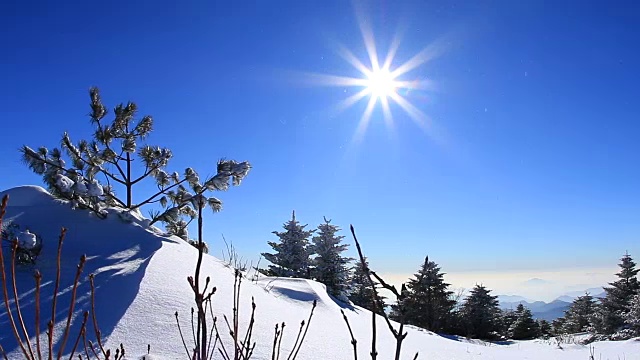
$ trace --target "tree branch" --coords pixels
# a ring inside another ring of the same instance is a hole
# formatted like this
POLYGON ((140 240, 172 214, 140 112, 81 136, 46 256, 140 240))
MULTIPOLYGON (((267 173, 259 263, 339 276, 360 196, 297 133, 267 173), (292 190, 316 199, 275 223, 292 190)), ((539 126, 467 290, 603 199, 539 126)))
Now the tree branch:
POLYGON ((131 207, 131 210, 134 210, 148 203, 154 199, 156 197, 162 194, 164 194, 169 190, 185 182, 187 180, 185 179, 182 180, 172 185, 157 192, 156 193, 140 203, 131 207))

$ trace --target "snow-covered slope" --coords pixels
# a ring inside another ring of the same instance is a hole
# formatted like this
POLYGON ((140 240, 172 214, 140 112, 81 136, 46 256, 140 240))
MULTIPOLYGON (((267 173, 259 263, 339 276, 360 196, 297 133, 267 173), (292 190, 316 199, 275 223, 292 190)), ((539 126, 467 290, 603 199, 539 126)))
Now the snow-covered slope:
MULTIPOLYGON (((60 325, 67 314, 64 310, 69 303, 69 287, 72 283, 78 259, 83 253, 88 257, 76 303, 76 327, 80 321, 79 315, 90 306, 89 288, 85 276, 94 272, 98 297, 96 305, 99 324, 109 347, 114 348, 124 342, 128 355, 145 354, 149 343, 155 359, 178 359, 186 357, 175 321, 174 312, 179 311, 183 326, 189 323, 193 296, 186 280, 193 273, 197 256, 196 249, 177 238, 160 236, 151 229, 144 227, 142 219, 134 218, 132 223, 125 223, 113 209, 106 220, 101 220, 85 211, 73 210, 67 205, 57 201, 39 187, 20 187, 3 192, 10 195, 7 217, 43 237, 44 249, 37 266, 43 274, 43 294, 50 294, 55 276, 55 252, 59 230, 63 226, 69 228, 63 249, 62 289, 66 290, 59 300, 57 320, 60 325)), ((359 358, 367 360, 371 338, 370 327, 371 313, 363 309, 338 303, 328 296, 323 285, 310 280, 265 278, 255 282, 244 280, 241 292, 241 329, 245 329, 250 315, 251 297, 257 304, 254 337, 258 342, 253 359, 270 359, 275 323, 287 323, 282 346, 285 356, 294 343, 300 321, 308 318, 313 301, 318 304, 304 344, 298 356, 299 360, 322 359, 352 359, 352 349, 348 332, 339 310, 346 312, 358 342, 359 358)), ((517 342, 501 345, 445 337, 411 327, 405 341, 403 359, 412 358, 416 351, 420 352, 420 359, 438 360, 465 359, 562 359, 581 360, 589 358, 589 347, 567 344, 562 351, 553 344, 540 341, 517 342)), ((210 276, 217 289, 213 310, 219 315, 231 315, 234 273, 221 261, 207 254, 203 266, 203 276, 210 276)), ((594 343, 596 358, 609 359, 640 359, 640 341, 594 343)), ((17 272, 21 303, 27 324, 33 324, 33 268, 21 267, 17 272)), ((13 358, 20 358, 8 324, 6 309, 0 306, 0 342, 13 358)), ((391 359, 396 343, 379 317, 378 344, 379 360, 391 359)), ((50 316, 50 298, 42 300, 43 318, 50 316)))

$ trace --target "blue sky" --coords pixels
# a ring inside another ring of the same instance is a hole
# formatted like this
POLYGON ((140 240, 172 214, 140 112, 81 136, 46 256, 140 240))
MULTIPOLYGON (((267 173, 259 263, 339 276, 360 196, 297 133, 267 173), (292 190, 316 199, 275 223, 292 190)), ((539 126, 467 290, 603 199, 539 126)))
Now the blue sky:
POLYGON ((254 168, 242 186, 220 195, 226 210, 206 218, 206 233, 214 254, 219 254, 222 232, 245 257, 256 260, 294 208, 300 220, 314 227, 326 216, 345 229, 354 224, 373 267, 386 274, 412 274, 427 254, 449 273, 535 274, 543 270, 612 268, 626 249, 640 260, 640 168, 637 156, 640 151, 637 94, 640 33, 638 5, 633 2, 577 1, 553 2, 531 1, 363 2, 358 13, 372 29, 380 58, 385 56, 395 34, 403 34, 392 69, 430 45, 440 54, 404 75, 405 80, 428 80, 434 86, 401 94, 430 119, 430 136, 393 102, 393 132, 385 123, 380 105, 375 106, 366 133, 356 143, 352 140, 367 104, 366 99, 340 112, 336 105, 360 89, 347 86, 317 86, 309 81, 308 73, 362 77, 338 52, 341 44, 369 66, 353 2, 341 1, 216 2, 212 1, 158 2, 51 2, 13 1, 0 4, 0 117, 5 136, 2 147, 0 188, 41 183, 19 160, 19 145, 56 147, 64 130, 77 140, 90 136, 88 87, 99 86, 108 107, 131 100, 138 104, 141 114, 153 114, 156 128, 148 143, 171 147, 175 156, 167 169, 180 171, 190 165, 203 175, 212 174, 218 157, 249 160, 254 168))

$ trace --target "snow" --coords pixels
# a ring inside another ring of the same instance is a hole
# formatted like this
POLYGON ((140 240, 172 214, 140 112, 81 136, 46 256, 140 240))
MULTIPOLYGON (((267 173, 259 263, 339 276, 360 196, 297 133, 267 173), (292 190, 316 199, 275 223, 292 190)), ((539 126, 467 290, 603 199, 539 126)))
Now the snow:
POLYGON ((87 186, 84 180, 82 179, 78 179, 73 188, 75 193, 83 196, 87 194, 88 191, 87 186))
POLYGON ((36 235, 32 233, 31 233, 28 229, 23 232, 21 232, 17 235, 19 248, 20 247, 24 249, 32 249, 36 247, 37 246, 37 242, 36 235))
MULTIPOLYGON (((28 225, 31 231, 41 235, 44 247, 37 266, 42 273, 43 279, 41 309, 50 309, 51 301, 49 295, 55 275, 55 250, 61 226, 68 228, 62 254, 62 294, 58 298, 58 312, 65 315, 70 299, 70 290, 78 260, 83 253, 87 259, 75 306, 73 335, 78 330, 82 312, 90 309, 90 292, 86 275, 95 273, 97 319, 107 347, 114 349, 122 342, 130 359, 146 358, 159 360, 186 358, 173 313, 177 311, 189 345, 190 333, 190 310, 193 305, 193 295, 187 282, 187 276, 193 275, 198 250, 179 238, 159 235, 157 228, 144 226, 146 222, 139 213, 132 212, 132 223, 124 223, 113 209, 108 209, 109 216, 103 221, 85 210, 73 210, 68 205, 54 199, 39 187, 18 187, 0 194, 11 194, 6 215, 19 224, 28 225), (150 356, 146 355, 148 344, 151 348, 150 356)), ((357 340, 359 359, 368 359, 371 339, 371 313, 359 307, 337 302, 327 294, 325 286, 312 280, 281 278, 261 278, 257 281, 243 280, 240 296, 240 326, 243 336, 250 317, 252 296, 257 306, 253 338, 258 342, 252 359, 270 359, 275 323, 286 322, 282 344, 283 359, 287 356, 295 341, 300 322, 307 319, 314 300, 318 302, 305 341, 298 355, 299 360, 324 359, 352 359, 352 345, 340 311, 344 309, 357 340)), ((553 340, 514 341, 498 345, 451 336, 442 336, 413 327, 408 327, 408 335, 404 341, 402 359, 409 359, 418 351, 420 359, 439 360, 476 359, 499 360, 528 359, 584 360, 589 358, 589 346, 564 343, 560 349, 553 340)), ((225 262, 205 254, 202 271, 202 277, 210 276, 217 289, 214 299, 214 311, 219 317, 232 315, 234 272, 225 262)), ((595 358, 640 360, 640 340, 593 342, 595 358)), ((34 322, 33 285, 32 267, 22 267, 16 273, 23 315, 28 326, 34 322)), ((0 342, 12 360, 22 358, 10 331, 5 307, 0 304, 0 342)), ((378 351, 380 360, 391 359, 396 345, 382 318, 378 317, 378 351)), ((60 328, 66 317, 59 315, 54 336, 56 342, 60 341, 60 328)), ((226 331, 220 331, 224 342, 229 350, 231 343, 226 331)), ((88 335, 93 338, 93 327, 89 326, 88 335)))
POLYGON ((102 196, 104 193, 102 186, 99 184, 97 180, 93 179, 94 180, 91 180, 87 186, 87 195, 90 196, 95 197, 102 196))
POLYGON ((57 174, 55 178, 55 182, 57 187, 64 193, 69 193, 72 189, 74 185, 74 182, 68 177, 64 175, 60 174, 57 174))

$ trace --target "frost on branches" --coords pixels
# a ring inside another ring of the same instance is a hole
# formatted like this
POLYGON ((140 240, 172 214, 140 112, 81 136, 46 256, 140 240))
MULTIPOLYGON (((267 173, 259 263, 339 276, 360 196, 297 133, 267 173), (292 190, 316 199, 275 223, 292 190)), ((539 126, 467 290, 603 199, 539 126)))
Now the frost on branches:
MULTIPOLYGON (((61 138, 61 149, 40 147, 35 150, 25 145, 21 149, 22 159, 31 170, 42 177, 49 190, 54 196, 69 201, 73 207, 90 209, 103 219, 106 215, 106 207, 114 207, 133 211, 147 204, 159 202, 165 210, 152 212, 152 222, 161 221, 170 224, 177 222, 184 216, 192 217, 195 212, 189 198, 211 191, 226 191, 231 184, 238 186, 251 168, 249 163, 223 159, 218 162, 216 175, 202 181, 194 169, 187 168, 182 175, 177 172, 167 173, 165 169, 173 154, 169 149, 145 144, 145 140, 153 130, 153 118, 147 115, 137 120, 137 105, 131 102, 117 105, 113 110, 114 116, 112 121, 104 120, 108 113, 97 88, 91 88, 89 92, 91 101, 90 123, 95 127, 91 141, 84 140, 74 143, 66 132, 61 138), (134 204, 134 188, 147 178, 154 179, 158 190, 150 194, 135 194, 137 199, 145 199, 134 204), (63 151, 70 160, 69 165, 63 158, 63 151), (115 187, 122 191, 123 196, 116 193, 115 187)), ((214 211, 219 211, 222 205, 219 199, 212 197, 205 200, 214 211)))
POLYGON ((329 294, 342 301, 347 302, 349 271, 348 265, 352 259, 342 256, 342 253, 347 250, 348 244, 341 244, 343 237, 335 234, 341 229, 325 218, 323 223, 318 226, 318 234, 312 238, 311 252, 317 254, 313 260, 314 268, 313 272, 315 280, 319 281, 325 285, 329 294))
POLYGON ((306 225, 302 225, 296 220, 294 211, 291 219, 283 225, 285 232, 274 231, 273 233, 279 238, 280 242, 267 242, 276 253, 262 253, 262 256, 274 265, 269 265, 268 269, 262 271, 265 275, 270 276, 310 278, 311 266, 309 243, 309 237, 313 234, 315 230, 305 230, 306 225))

